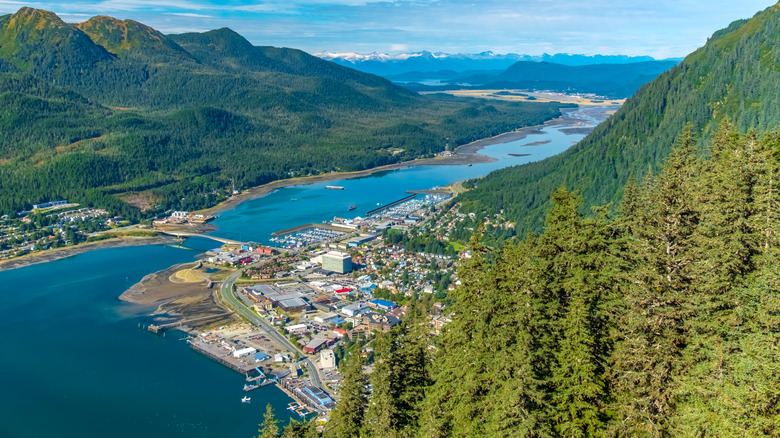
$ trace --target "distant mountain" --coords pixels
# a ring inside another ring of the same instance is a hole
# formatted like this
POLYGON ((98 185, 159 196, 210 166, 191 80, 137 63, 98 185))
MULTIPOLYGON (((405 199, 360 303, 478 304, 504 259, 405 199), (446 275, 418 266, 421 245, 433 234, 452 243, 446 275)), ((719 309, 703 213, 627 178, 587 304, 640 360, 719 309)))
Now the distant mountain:
POLYGON ((392 55, 376 53, 366 54, 321 52, 313 55, 352 68, 381 76, 398 75, 414 71, 423 72, 434 72, 444 70, 449 70, 460 72, 478 70, 504 70, 519 61, 538 62, 546 62, 574 66, 598 64, 619 64, 650 61, 654 61, 653 57, 645 56, 605 55, 547 54, 539 55, 499 54, 489 51, 473 54, 460 54, 434 53, 426 51, 392 55))
POLYGON ((367 168, 433 154, 444 149, 445 138, 456 145, 558 116, 560 105, 523 105, 419 96, 380 77, 346 68, 294 49, 254 46, 232 30, 224 28, 202 33, 166 35, 139 22, 98 16, 79 24, 67 24, 51 12, 22 7, 17 13, 0 17, 0 212, 13 213, 45 200, 62 199, 107 207, 128 217, 138 218, 141 212, 130 205, 147 209, 146 216, 170 208, 193 210, 217 203, 233 183, 242 188, 288 177, 367 168))
POLYGON ((482 72, 478 74, 461 76, 446 80, 450 85, 434 86, 404 85, 408 88, 418 91, 438 90, 460 88, 466 83, 474 89, 505 89, 546 90, 574 93, 589 93, 612 98, 624 98, 632 95, 644 84, 652 80, 661 73, 677 65, 675 61, 653 61, 622 64, 600 64, 581 66, 569 66, 543 62, 518 61, 503 72, 496 74, 482 72))
POLYGON ((480 180, 475 190, 465 193, 461 199, 470 210, 486 214, 502 210, 519 221, 518 230, 539 229, 552 192, 562 185, 582 191, 586 205, 602 204, 620 199, 621 189, 631 173, 640 177, 657 166, 669 153, 685 125, 690 123, 697 138, 706 142, 722 120, 731 120, 743 134, 752 128, 759 132, 780 129, 780 58, 776 49, 780 43, 780 5, 775 5, 755 15, 752 19, 735 21, 727 28, 714 33, 705 45, 688 56, 681 63, 640 88, 615 115, 594 129, 586 138, 564 153, 539 162, 497 171, 480 180))

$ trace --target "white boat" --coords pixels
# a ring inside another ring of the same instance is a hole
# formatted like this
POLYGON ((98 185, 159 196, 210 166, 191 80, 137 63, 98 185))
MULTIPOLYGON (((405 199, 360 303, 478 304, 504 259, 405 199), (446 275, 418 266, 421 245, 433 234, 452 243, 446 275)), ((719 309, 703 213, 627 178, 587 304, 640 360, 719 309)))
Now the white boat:
POLYGON ((241 399, 242 403, 250 403, 251 398, 247 396, 245 396, 241 399))

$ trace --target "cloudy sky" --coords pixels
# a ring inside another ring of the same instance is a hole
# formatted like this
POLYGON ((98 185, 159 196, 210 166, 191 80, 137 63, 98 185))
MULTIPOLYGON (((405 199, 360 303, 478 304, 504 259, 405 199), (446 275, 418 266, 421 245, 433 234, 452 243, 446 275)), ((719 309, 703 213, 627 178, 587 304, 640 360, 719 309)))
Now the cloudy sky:
POLYGON ((712 33, 737 19, 747 18, 776 2, 769 0, 406 0, 280 0, 258 1, 232 0, 91 0, 30 1, 0 0, 0 14, 12 13, 24 5, 54 11, 68 22, 81 22, 95 15, 108 15, 121 19, 135 19, 168 34, 231 27, 255 44, 292 47, 313 53, 323 51, 368 53, 373 51, 388 53, 425 50, 453 53, 474 53, 489 50, 499 53, 512 52, 526 54, 558 53, 649 55, 659 58, 683 56, 701 46, 712 33))

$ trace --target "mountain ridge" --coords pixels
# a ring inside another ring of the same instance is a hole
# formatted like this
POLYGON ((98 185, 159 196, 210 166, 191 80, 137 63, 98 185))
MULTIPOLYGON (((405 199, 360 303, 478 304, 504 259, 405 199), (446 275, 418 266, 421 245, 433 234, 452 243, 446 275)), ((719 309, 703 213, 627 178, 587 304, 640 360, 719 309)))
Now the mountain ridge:
POLYGON ((503 209, 519 220, 518 231, 540 230, 542 217, 549 207, 548 198, 561 185, 580 190, 586 205, 598 205, 617 201, 622 196, 622 187, 633 173, 637 178, 658 167, 687 123, 691 124, 693 131, 701 141, 708 141, 721 121, 729 119, 742 134, 753 128, 760 132, 780 128, 780 114, 777 103, 780 99, 780 56, 774 48, 780 37, 780 3, 757 13, 751 20, 737 20, 725 29, 715 32, 705 45, 687 56, 681 63, 640 88, 615 114, 566 152, 539 162, 497 171, 476 182, 478 188, 464 194, 462 200, 473 212, 496 213, 503 209), (511 193, 506 190, 508 186, 514 187, 511 193))
POLYGON ((194 210, 213 205, 226 197, 229 186, 248 187, 291 177, 370 168, 431 155, 443 150, 447 137, 454 146, 559 116, 559 104, 518 104, 418 95, 377 76, 349 69, 293 49, 255 46, 230 29, 167 36, 138 22, 98 16, 79 24, 67 24, 51 12, 22 8, 18 13, 0 16, 0 133, 0 211, 11 214, 55 197, 98 206, 135 220, 168 209, 194 210), (156 206, 143 213, 124 201, 142 199, 134 205, 156 206))

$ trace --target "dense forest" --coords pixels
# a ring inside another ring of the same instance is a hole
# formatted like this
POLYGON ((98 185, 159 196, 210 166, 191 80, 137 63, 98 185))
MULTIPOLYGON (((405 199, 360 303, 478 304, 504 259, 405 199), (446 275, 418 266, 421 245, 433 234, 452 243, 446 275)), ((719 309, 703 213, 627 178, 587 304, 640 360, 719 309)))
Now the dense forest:
POLYGON ((630 175, 644 175, 649 170, 657 170, 661 162, 669 153, 676 137, 688 122, 703 140, 708 140, 721 121, 726 118, 730 119, 742 134, 752 127, 761 132, 780 128, 780 48, 780 7, 775 5, 759 13, 753 19, 736 21, 727 28, 715 33, 704 46, 691 54, 680 64, 644 86, 614 115, 598 126, 582 141, 564 153, 538 162, 497 171, 476 182, 476 189, 460 196, 464 211, 476 212, 478 216, 490 216, 503 210, 505 216, 516 218, 518 235, 522 236, 527 231, 541 232, 545 215, 550 208, 550 195, 562 184, 580 191, 585 207, 621 200, 622 190, 630 175))
POLYGON ((32 203, 61 199, 104 207, 132 219, 171 208, 193 210, 212 205, 224 198, 228 187, 245 188, 288 177, 364 169, 435 154, 448 144, 455 146, 558 116, 560 104, 527 104, 421 96, 398 87, 381 78, 345 68, 293 49, 254 46, 230 29, 168 36, 137 22, 98 16, 77 25, 67 24, 53 13, 24 7, 18 13, 0 17, 0 212, 9 213, 29 208, 32 203))
MULTIPOLYGON (((723 122, 704 151, 699 150, 688 126, 658 173, 648 174, 641 182, 627 181, 624 198, 613 216, 607 207, 595 207, 591 216, 581 214, 582 197, 561 187, 556 191, 542 233, 495 250, 483 245, 478 232, 469 245, 475 255, 458 270, 463 284, 453 292, 452 321, 433 339, 427 321, 413 308, 401 325, 377 337, 372 374, 363 374, 361 357, 348 358, 340 399, 322 436, 340 437, 393 437, 502 436, 539 437, 780 436, 780 273, 776 265, 780 251, 780 133, 740 135, 734 125, 723 122)), ((312 431, 299 425, 300 434, 289 428, 286 436, 314 436, 312 431)))

